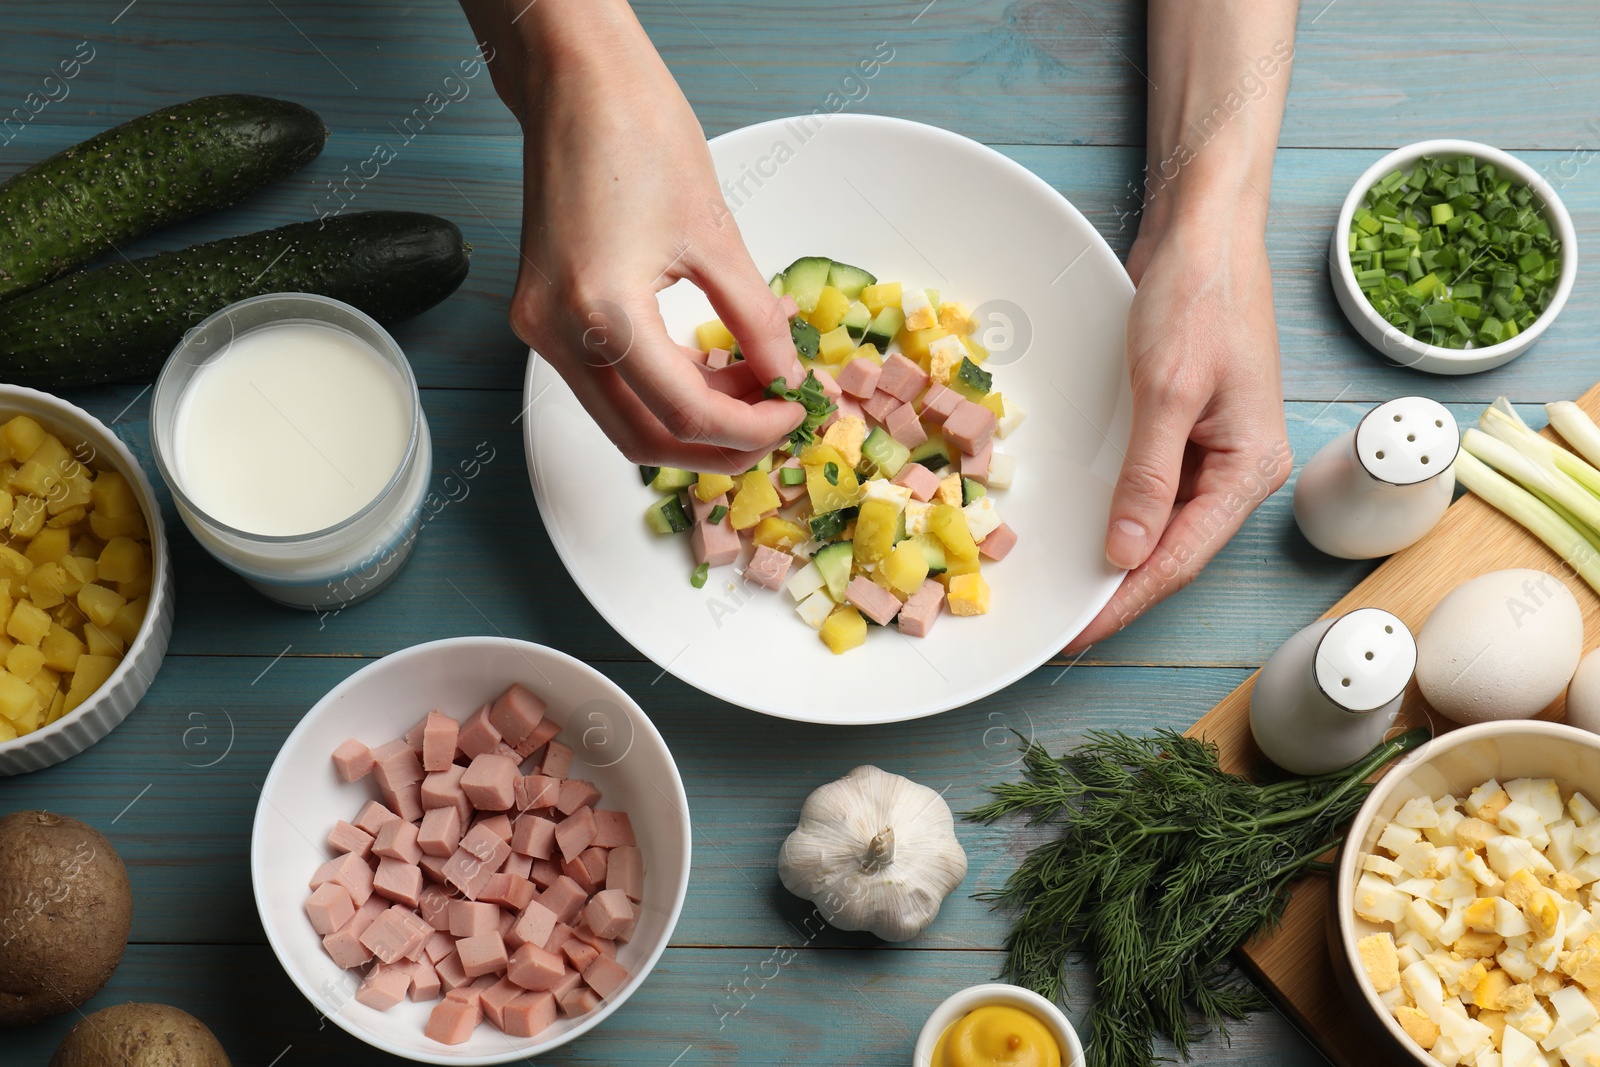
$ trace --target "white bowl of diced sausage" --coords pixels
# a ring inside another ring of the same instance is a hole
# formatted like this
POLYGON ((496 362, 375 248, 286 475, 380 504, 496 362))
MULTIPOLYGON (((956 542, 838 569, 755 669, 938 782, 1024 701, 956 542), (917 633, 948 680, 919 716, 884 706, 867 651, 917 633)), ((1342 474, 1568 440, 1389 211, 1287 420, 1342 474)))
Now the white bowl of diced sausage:
POLYGON ((591 667, 553 649, 517 640, 484 637, 443 640, 407 648, 362 668, 317 703, 286 740, 262 788, 252 838, 252 877, 258 910, 269 942, 291 978, 317 1009, 356 1036, 391 1054, 426 1063, 491 1064, 520 1060, 558 1047, 598 1025, 639 987, 665 948, 687 893, 691 847, 687 799, 673 758, 652 723, 624 691, 591 667))

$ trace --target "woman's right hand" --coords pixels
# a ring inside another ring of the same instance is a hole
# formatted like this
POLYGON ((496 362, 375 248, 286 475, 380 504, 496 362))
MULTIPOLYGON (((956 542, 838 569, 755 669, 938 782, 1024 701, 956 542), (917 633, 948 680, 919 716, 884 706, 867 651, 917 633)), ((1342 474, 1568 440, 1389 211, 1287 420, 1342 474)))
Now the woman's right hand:
POLYGON ((750 403, 712 387, 708 373, 670 339, 656 303, 656 292, 685 278, 701 288, 736 339, 760 390, 778 376, 797 386, 800 369, 782 306, 752 261, 720 191, 702 129, 679 88, 628 7, 619 0, 511 0, 466 3, 470 19, 496 50, 489 65, 497 87, 524 129, 524 199, 520 269, 509 313, 513 330, 556 368, 614 443, 631 461, 726 473, 746 470, 779 445, 805 414, 797 403, 771 399, 750 403))

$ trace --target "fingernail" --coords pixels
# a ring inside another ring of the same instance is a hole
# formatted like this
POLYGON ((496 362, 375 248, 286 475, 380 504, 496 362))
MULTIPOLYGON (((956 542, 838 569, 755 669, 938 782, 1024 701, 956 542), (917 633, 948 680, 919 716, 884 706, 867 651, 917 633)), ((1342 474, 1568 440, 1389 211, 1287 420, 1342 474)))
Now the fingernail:
POLYGON ((1142 525, 1130 519, 1118 519, 1111 524, 1108 534, 1106 554, 1109 562, 1116 567, 1127 570, 1135 568, 1145 560, 1148 533, 1142 525))

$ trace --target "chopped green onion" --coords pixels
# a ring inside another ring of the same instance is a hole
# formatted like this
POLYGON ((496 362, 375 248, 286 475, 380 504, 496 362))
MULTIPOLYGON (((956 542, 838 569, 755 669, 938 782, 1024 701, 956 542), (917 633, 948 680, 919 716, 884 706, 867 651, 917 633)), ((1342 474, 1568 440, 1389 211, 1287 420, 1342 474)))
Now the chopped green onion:
POLYGON ((824 464, 823 473, 825 479, 831 486, 837 486, 839 475, 839 469, 837 464, 830 461, 824 464))
POLYGON ((708 563, 701 563, 692 573, 690 579, 690 583, 693 587, 698 589, 704 587, 707 581, 710 567, 708 563))
POLYGON ((1551 303, 1561 271, 1561 246, 1529 188, 1498 177, 1494 167, 1468 157, 1424 158, 1408 172, 1397 169, 1375 183, 1352 216, 1348 256, 1357 284, 1377 312, 1399 331, 1428 343, 1456 348, 1492 345, 1509 340, 1533 324, 1551 303))
POLYGON ((805 483, 805 474, 803 469, 798 467, 784 467, 779 469, 779 483, 783 486, 796 486, 805 483))
POLYGON ((713 507, 707 516, 707 520, 710 525, 719 525, 729 509, 725 506, 720 504, 713 507))

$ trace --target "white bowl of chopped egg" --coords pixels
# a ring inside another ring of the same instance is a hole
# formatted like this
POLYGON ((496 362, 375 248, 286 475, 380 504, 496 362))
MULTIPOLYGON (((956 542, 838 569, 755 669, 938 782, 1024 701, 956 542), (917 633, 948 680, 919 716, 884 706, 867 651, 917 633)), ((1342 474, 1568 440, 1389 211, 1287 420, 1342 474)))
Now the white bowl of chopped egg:
POLYGON ((1600 736, 1557 723, 1506 720, 1467 727, 1440 736, 1397 765, 1378 782, 1353 822, 1339 861, 1333 952, 1352 1000, 1365 1000, 1384 1031, 1419 1064, 1485 1067, 1545 1067, 1549 1062, 1588 1067, 1600 1058, 1600 736))

